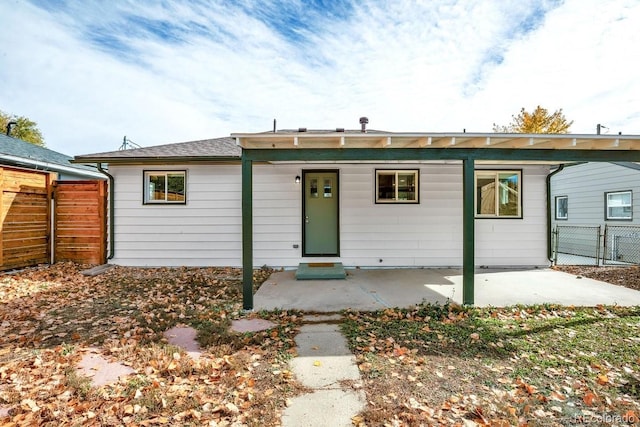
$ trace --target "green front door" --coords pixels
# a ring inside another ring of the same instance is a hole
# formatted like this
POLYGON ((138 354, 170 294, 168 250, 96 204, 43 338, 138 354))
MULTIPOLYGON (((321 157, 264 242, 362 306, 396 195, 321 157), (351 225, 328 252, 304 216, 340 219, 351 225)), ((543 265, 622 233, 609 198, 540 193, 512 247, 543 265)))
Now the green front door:
POLYGON ((338 171, 334 170, 312 170, 303 172, 303 186, 304 190, 303 201, 303 256, 339 256, 339 214, 338 171))

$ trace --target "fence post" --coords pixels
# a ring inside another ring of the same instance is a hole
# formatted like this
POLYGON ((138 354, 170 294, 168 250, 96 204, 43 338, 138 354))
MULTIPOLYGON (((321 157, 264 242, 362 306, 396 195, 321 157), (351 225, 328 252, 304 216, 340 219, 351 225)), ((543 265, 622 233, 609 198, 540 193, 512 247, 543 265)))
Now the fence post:
POLYGON ((558 227, 556 226, 552 233, 553 234, 554 242, 554 253, 553 257, 554 261, 554 265, 557 265, 558 257, 558 239, 559 241, 558 234, 558 227))
MULTIPOLYGON (((597 234, 598 236, 596 248, 596 266, 600 266, 600 256, 601 240, 602 236, 601 232, 602 230, 602 226, 600 225, 599 224, 597 234)), ((604 264, 604 257, 605 253, 603 249, 603 266, 604 264)))
MULTIPOLYGON (((5 218, 4 208, 5 210, 3 199, 4 201, 4 168, 0 167, 0 212, 1 218, 5 218)), ((3 242, 4 238, 3 237, 4 219, 0 219, 0 268, 4 265, 4 260, 3 253, 4 253, 3 242)))
POLYGON ((603 262, 603 267, 606 263, 607 251, 608 229, 608 225, 605 225, 605 228, 603 238, 603 258, 602 256, 603 262))
POLYGON ((55 261, 54 257, 55 239, 55 228, 54 224, 55 219, 55 215, 53 211, 54 203, 54 189, 57 175, 47 174, 45 179, 46 191, 47 216, 46 221, 47 251, 46 255, 52 265, 55 261))

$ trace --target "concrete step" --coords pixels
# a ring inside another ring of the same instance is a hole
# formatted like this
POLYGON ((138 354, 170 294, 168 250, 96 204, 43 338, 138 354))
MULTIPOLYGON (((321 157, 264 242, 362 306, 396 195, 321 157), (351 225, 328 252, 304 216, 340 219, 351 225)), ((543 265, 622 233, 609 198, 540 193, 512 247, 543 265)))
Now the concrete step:
POLYGON ((343 264, 339 262, 335 263, 300 263, 295 274, 296 280, 313 280, 346 279, 346 273, 343 264))

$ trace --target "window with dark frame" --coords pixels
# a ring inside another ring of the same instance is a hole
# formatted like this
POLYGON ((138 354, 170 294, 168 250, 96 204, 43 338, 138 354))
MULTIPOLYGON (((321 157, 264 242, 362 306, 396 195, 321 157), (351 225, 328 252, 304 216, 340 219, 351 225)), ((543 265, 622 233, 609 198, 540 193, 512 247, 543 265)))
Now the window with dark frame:
POLYGON ((632 190, 626 191, 609 192, 605 193, 605 220, 632 220, 633 216, 632 207, 632 190))
POLYGON ((555 196, 555 220, 568 220, 568 196, 555 196))
POLYGON ((475 212, 477 218, 522 218, 522 209, 521 180, 522 172, 518 170, 475 170, 475 204, 476 208, 475 212))
POLYGON ((144 171, 144 204, 186 204, 186 171, 144 171))
POLYGON ((376 192, 375 203, 384 204, 391 204, 395 203, 400 204, 404 204, 419 203, 419 170, 376 170, 376 192))

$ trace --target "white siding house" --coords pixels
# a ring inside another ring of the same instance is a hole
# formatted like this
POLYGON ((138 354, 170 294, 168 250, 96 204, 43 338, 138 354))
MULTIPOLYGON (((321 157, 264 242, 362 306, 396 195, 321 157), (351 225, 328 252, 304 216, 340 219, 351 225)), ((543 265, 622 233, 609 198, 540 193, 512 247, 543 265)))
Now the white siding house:
MULTIPOLYGON (((356 164, 324 163, 286 164, 257 164, 253 175, 254 245, 255 266, 292 267, 310 260, 302 255, 303 214, 302 185, 294 180, 305 171, 337 169, 339 178, 339 257, 312 257, 313 262, 340 261, 346 266, 379 267, 406 266, 462 266, 462 181, 460 164, 405 163, 391 167, 419 171, 419 204, 375 204, 375 171, 386 165, 361 163, 356 164)), ((114 256, 111 262, 121 265, 144 266, 241 266, 241 169, 239 164, 111 164, 108 171, 114 177, 114 256), (145 171, 186 171, 186 204, 144 204, 143 179, 145 171)), ((522 173, 522 218, 477 218, 476 223, 476 263, 483 266, 547 266, 545 181, 549 166, 518 166, 522 173)), ((478 169, 515 169, 511 166, 481 165, 478 169)))
POLYGON ((113 196, 114 210, 114 238, 115 248, 112 262, 119 265, 142 266, 239 266, 241 243, 240 175, 238 165, 180 165, 110 166, 109 172, 114 178, 113 196), (187 204, 143 204, 143 173, 148 170, 186 170, 187 204))
MULTIPOLYGON (((548 183, 551 165, 581 161, 640 161, 640 135, 622 135, 471 133, 397 133, 366 130, 367 118, 361 118, 362 130, 297 130, 234 134, 230 137, 79 156, 74 161, 108 166, 111 186, 110 257, 112 263, 142 266, 242 266, 243 308, 253 309, 253 266, 295 267, 304 262, 302 270, 339 263, 353 267, 415 267, 462 266, 462 303, 474 304, 475 267, 548 266, 551 249, 548 183)), ((626 191, 610 194, 608 212, 617 218, 626 215, 632 206, 626 191)))

